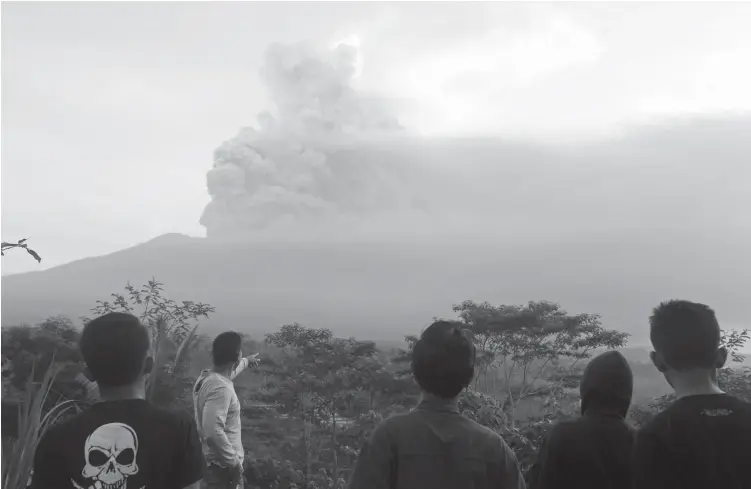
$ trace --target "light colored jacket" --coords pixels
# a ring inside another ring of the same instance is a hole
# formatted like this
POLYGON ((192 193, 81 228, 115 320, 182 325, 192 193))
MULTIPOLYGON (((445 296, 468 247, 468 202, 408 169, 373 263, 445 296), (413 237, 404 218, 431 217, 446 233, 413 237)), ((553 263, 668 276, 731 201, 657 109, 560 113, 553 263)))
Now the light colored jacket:
POLYGON ((231 467, 242 463, 244 459, 244 453, 241 437, 241 407, 232 380, 249 366, 249 358, 243 358, 238 366, 228 377, 209 370, 202 371, 193 387, 193 404, 198 433, 200 438, 206 462, 224 467, 231 467))

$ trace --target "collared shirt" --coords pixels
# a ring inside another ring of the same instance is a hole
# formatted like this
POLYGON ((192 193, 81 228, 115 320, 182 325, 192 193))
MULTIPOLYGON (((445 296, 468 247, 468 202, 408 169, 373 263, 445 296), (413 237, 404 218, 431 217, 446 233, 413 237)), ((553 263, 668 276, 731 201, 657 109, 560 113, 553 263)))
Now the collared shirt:
POLYGON ((471 420, 460 414, 454 401, 424 400, 411 412, 390 417, 377 426, 361 450, 350 483, 350 489, 525 489, 525 484, 514 453, 498 433, 471 420))

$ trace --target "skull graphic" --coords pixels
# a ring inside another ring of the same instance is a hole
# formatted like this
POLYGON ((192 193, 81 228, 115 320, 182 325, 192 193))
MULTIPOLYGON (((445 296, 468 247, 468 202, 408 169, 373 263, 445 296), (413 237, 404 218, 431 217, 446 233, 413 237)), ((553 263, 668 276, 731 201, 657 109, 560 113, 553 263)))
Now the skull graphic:
POLYGON ((136 462, 138 447, 138 439, 136 433, 130 426, 120 423, 109 423, 101 426, 89 435, 85 443, 85 450, 86 464, 82 471, 82 475, 99 483, 94 485, 106 489, 126 489, 127 478, 138 473, 138 467, 136 462))

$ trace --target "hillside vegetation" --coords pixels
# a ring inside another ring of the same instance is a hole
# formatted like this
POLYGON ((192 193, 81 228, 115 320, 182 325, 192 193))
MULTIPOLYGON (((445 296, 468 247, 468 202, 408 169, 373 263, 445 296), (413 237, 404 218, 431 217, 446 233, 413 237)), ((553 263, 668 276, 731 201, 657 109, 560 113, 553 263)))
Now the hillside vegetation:
MULTIPOLYGON (((404 332, 405 348, 378 348, 374 342, 336 336, 329 330, 290 323, 263 338, 245 337, 244 353, 260 352, 260 367, 240 375, 235 383, 242 403, 247 487, 261 489, 344 488, 360 447, 375 425, 385 417, 414 407, 420 393, 408 369, 411 350, 420 326, 404 332)), ((453 314, 473 332, 478 350, 477 375, 471 387, 461 395, 460 407, 464 414, 502 434, 517 453, 525 472, 534 460, 542 437, 554 421, 577 415, 579 374, 593 352, 626 346, 627 334, 606 328, 596 314, 570 315, 556 303, 535 300, 522 305, 496 305, 466 301, 453 305, 453 314)), ((2 347, 3 371, 3 489, 24 487, 30 471, 29 455, 49 425, 84 409, 97 399, 96 386, 88 380, 77 345, 79 330, 69 318, 55 316, 39 324, 3 328, 2 347)), ((160 282, 153 280, 142 287, 127 286, 125 291, 95 304, 92 315, 114 310, 130 311, 150 326, 157 360, 157 372, 148 379, 148 395, 152 402, 178 410, 191 411, 190 388, 200 369, 210 366, 210 337, 203 335, 199 323, 215 312, 211 305, 195 302, 179 302, 166 299, 160 282)), ((751 370, 726 368, 722 372, 722 385, 731 392, 751 400, 751 370)), ((662 397, 632 407, 631 421, 638 425, 671 399, 662 397)), ((747 330, 726 333, 725 342, 736 353, 749 337, 747 330)))

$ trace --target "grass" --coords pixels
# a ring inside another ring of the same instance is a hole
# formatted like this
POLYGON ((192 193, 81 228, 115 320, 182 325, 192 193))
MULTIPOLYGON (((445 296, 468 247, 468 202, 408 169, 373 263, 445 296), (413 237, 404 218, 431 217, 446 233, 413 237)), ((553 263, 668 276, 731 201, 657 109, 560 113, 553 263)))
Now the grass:
POLYGON ((45 413, 43 409, 50 393, 51 388, 59 369, 51 367, 46 372, 40 383, 33 382, 33 371, 27 383, 23 397, 19 405, 18 435, 16 439, 4 438, 2 442, 2 489, 24 489, 28 486, 32 474, 34 455, 39 442, 48 430, 52 426, 64 415, 70 411, 78 409, 78 402, 67 400, 58 403, 45 413))

